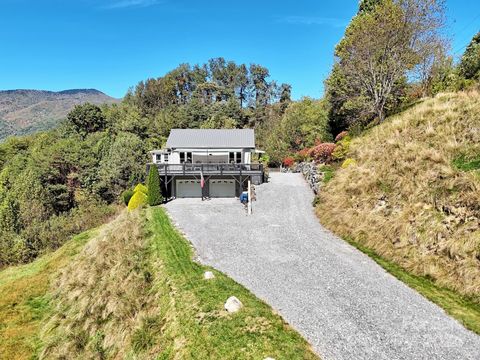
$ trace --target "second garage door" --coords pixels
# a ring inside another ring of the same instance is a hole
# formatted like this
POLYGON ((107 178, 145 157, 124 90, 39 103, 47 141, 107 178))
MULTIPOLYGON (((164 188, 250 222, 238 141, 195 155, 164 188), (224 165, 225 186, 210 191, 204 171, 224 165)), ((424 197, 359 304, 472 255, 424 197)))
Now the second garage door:
POLYGON ((229 197, 235 197, 235 180, 231 179, 211 179, 209 182, 210 197, 214 198, 229 197))
POLYGON ((176 194, 177 198, 202 197, 202 191, 199 180, 177 180, 176 183, 176 194))

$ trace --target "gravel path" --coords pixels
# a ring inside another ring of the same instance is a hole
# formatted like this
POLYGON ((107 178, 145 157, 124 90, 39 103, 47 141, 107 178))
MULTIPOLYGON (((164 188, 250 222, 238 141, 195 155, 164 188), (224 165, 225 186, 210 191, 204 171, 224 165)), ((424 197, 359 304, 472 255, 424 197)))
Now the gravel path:
POLYGON ((300 174, 273 173, 269 183, 257 187, 257 201, 254 205, 254 216, 248 217, 237 199, 218 199, 202 202, 198 199, 178 199, 165 205, 177 226, 184 231, 195 247, 201 261, 229 275, 268 303, 308 340, 323 359, 480 359, 480 337, 462 327, 458 322, 446 315, 444 311, 387 273, 369 258, 323 228, 315 217, 311 203, 313 196, 300 174))

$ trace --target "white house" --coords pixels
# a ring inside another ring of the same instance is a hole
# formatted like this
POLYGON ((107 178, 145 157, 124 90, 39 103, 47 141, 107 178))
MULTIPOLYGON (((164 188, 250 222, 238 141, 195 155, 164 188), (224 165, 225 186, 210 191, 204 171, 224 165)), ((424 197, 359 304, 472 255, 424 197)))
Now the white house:
POLYGON ((168 138, 164 149, 150 151, 152 162, 149 166, 157 165, 167 197, 237 197, 244 189, 248 180, 256 184, 263 183, 263 165, 256 163, 252 163, 253 154, 262 152, 255 149, 255 135, 253 129, 172 129, 168 138))

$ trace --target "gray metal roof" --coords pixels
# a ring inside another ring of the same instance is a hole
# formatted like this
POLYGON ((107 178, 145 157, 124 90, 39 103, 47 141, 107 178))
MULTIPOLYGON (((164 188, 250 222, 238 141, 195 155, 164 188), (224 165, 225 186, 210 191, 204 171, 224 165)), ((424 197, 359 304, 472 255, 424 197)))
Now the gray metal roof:
POLYGON ((253 129, 172 129, 166 143, 166 148, 255 148, 255 137, 253 129))

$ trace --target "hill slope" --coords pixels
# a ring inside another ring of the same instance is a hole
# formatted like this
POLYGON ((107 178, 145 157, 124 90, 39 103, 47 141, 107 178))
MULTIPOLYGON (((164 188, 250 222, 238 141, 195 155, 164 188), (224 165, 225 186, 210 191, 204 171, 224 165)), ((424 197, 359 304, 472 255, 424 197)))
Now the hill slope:
POLYGON ((151 359, 262 359, 267 357, 293 359, 317 359, 306 342, 264 303, 231 279, 214 270, 215 279, 203 280, 205 267, 193 261, 191 246, 172 226, 163 208, 151 208, 139 213, 123 213, 110 224, 78 236, 54 253, 41 258, 30 264, 7 269, 0 274, 0 358, 17 359, 40 358, 51 359, 80 358, 117 359, 122 358, 151 359), (227 313, 223 308, 224 301, 231 295, 237 296, 245 306, 235 314, 227 313))
POLYGON ((119 101, 95 89, 75 89, 57 92, 38 90, 12 90, 0 91, 0 140, 11 135, 22 135, 54 127, 61 119, 65 118, 68 113, 75 105, 89 102, 94 104, 111 103, 119 101))
POLYGON ((351 155, 357 163, 339 171, 321 193, 317 213, 322 223, 336 233, 374 251, 415 274, 431 278, 438 285, 453 289, 480 302, 480 93, 474 92, 441 94, 389 119, 352 142, 351 155))

